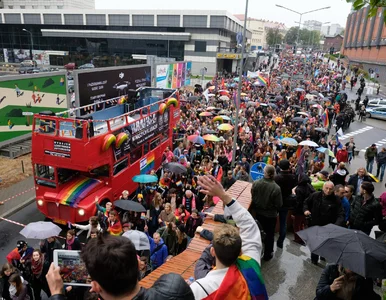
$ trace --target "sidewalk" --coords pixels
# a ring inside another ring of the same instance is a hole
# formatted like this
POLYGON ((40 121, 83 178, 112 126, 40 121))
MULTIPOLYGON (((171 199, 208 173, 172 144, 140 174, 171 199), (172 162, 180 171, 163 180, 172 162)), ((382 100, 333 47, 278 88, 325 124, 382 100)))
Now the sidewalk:
POLYGON ((2 188, 1 183, 0 184, 0 202, 4 204, 0 204, 0 217, 6 217, 12 214, 26 206, 34 201, 35 197, 35 192, 34 185, 33 176, 31 176, 26 179, 15 184, 7 188, 2 188))

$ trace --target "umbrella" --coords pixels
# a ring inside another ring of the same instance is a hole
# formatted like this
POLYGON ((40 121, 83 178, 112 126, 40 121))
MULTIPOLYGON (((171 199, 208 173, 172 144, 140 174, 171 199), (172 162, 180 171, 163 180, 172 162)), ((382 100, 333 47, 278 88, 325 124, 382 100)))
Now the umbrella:
POLYGON ((301 106, 297 105, 291 105, 291 107, 297 108, 301 109, 301 106))
POLYGON ((358 230, 349 229, 331 224, 324 226, 313 226, 307 229, 298 232, 299 237, 305 241, 311 252, 326 258, 330 262, 339 264, 364 277, 377 278, 384 278, 386 274, 386 248, 384 243, 368 236, 364 233, 358 230))
POLYGON ((210 129, 206 129, 205 133, 208 135, 209 134, 216 134, 217 132, 217 131, 210 129))
POLYGON ((216 88, 215 86, 211 86, 207 88, 210 90, 212 90, 216 88))
POLYGON ((274 103, 278 101, 277 99, 269 99, 269 102, 273 102, 274 103))
POLYGON ((219 115, 226 115, 230 114, 230 112, 226 110, 220 110, 219 113, 219 115))
POLYGON ((143 175, 138 175, 134 176, 132 180, 137 183, 151 183, 158 182, 158 180, 157 176, 145 174, 141 174, 143 175))
POLYGON ((220 139, 216 136, 212 134, 206 134, 208 135, 204 135, 203 138, 204 140, 209 141, 218 142, 219 140, 220 139))
POLYGON ((301 88, 295 88, 294 90, 298 92, 302 92, 305 90, 301 88))
POLYGON ((319 104, 313 104, 312 107, 314 108, 323 109, 323 107, 319 104))
POLYGON ((368 175, 371 179, 373 182, 379 183, 380 181, 376 176, 370 173, 368 173, 368 175))
POLYGON ((114 206, 122 209, 127 211, 140 212, 146 212, 146 210, 140 203, 130 200, 121 199, 114 202, 114 206))
POLYGON ((231 121, 231 118, 229 116, 223 115, 219 115, 219 118, 220 116, 223 120, 230 121, 231 121))
POLYGON ((208 94, 208 97, 214 97, 216 95, 214 94, 208 94))
POLYGON ((221 96, 220 95, 219 99, 224 101, 228 101, 229 99, 229 97, 225 95, 221 96))
POLYGON ((197 96, 190 96, 192 97, 188 97, 187 100, 191 101, 195 101, 199 99, 198 98, 197 96))
POLYGON ((150 244, 147 236, 144 232, 137 230, 130 230, 126 232, 122 235, 122 236, 127 238, 131 240, 131 241, 134 245, 137 251, 150 250, 150 244))
MULTIPOLYGON (((252 101, 248 101, 247 105, 250 106, 255 106, 258 104, 256 102, 252 101)), ((266 104, 265 106, 267 106, 266 104)))
POLYGON ((305 97, 309 100, 310 100, 314 99, 315 95, 309 94, 308 93, 305 97))
POLYGON ((306 116, 307 118, 309 116, 308 113, 304 112, 297 112, 297 114, 306 116))
POLYGON ((233 126, 227 123, 225 123, 218 126, 218 128, 219 130, 228 131, 233 129, 233 126))
POLYGON ((310 94, 317 95, 319 94, 319 92, 314 90, 310 92, 310 94))
POLYGON ((320 147, 316 149, 319 153, 320 152, 327 154, 327 152, 329 156, 334 157, 335 157, 334 153, 330 150, 326 148, 322 147, 320 147))
MULTIPOLYGON (((261 103, 258 105, 263 106, 267 106, 269 105, 265 103, 261 103)), ((255 105, 257 104, 254 102, 252 102, 256 104, 255 105)))
POLYGON ((210 111, 208 110, 214 110, 217 108, 213 106, 209 106, 209 108, 208 106, 206 110, 210 111))
POLYGON ((212 116, 212 113, 208 112, 203 112, 198 115, 202 117, 207 117, 212 116))
POLYGON ((243 96, 247 96, 247 94, 246 93, 242 93, 239 95, 243 96))
POLYGON ((268 107, 269 106, 275 109, 277 108, 277 105, 273 103, 268 103, 268 107))
POLYGON ((239 82, 239 77, 237 77, 233 79, 235 82, 239 82))
POLYGON ((27 238, 34 239, 38 239, 42 240, 51 237, 58 236, 62 230, 60 227, 55 224, 51 222, 37 221, 39 222, 34 222, 30 223, 23 228, 20 232, 20 234, 27 238))
POLYGON ((283 100, 283 97, 279 95, 274 98, 277 100, 283 100))
POLYGON ((295 117, 291 119, 291 122, 303 122, 307 119, 300 117, 295 117))
POLYGON ((314 142, 309 140, 306 140, 301 142, 300 141, 299 145, 304 146, 316 147, 320 146, 318 144, 314 142))
POLYGON ((319 127, 314 129, 316 130, 314 131, 318 131, 324 133, 329 133, 327 132, 329 131, 324 128, 319 127))
POLYGON ((203 138, 201 136, 197 135, 191 135, 187 137, 189 141, 190 141, 195 144, 203 144, 201 145, 205 144, 205 142, 203 138))
POLYGON ((297 146, 298 144, 298 143, 295 139, 291 138, 283 138, 280 142, 283 144, 291 146, 297 146))
POLYGON ((187 171, 186 167, 180 164, 181 163, 172 162, 164 165, 164 169, 166 169, 172 172, 172 173, 179 174, 183 174, 187 172, 187 171))
POLYGON ((310 105, 314 105, 318 103, 315 101, 309 101, 308 104, 310 105))

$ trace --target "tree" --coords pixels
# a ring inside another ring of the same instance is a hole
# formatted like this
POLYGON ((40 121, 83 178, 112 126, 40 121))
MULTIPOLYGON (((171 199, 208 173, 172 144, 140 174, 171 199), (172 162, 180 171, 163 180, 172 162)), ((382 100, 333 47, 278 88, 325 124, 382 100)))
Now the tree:
MULTIPOLYGON (((320 32, 315 30, 312 31, 305 28, 299 30, 299 36, 298 45, 314 47, 315 46, 319 46, 320 42, 320 32)), ((285 42, 288 44, 292 45, 296 44, 297 37, 298 33, 298 27, 291 27, 288 31, 285 37, 285 42)))
MULTIPOLYGON (((354 11, 355 10, 359 10, 364 7, 364 6, 369 5, 369 9, 367 17, 372 17, 376 16, 378 9, 378 8, 382 8, 386 7, 386 0, 345 0, 349 3, 352 3, 354 11)), ((384 23, 386 23, 386 10, 383 17, 384 19, 384 23)))
POLYGON ((297 37, 298 27, 291 27, 287 32, 284 38, 284 39, 287 44, 294 45, 296 42, 297 37))
POLYGON ((274 46, 278 44, 281 44, 283 40, 283 37, 278 28, 268 28, 266 36, 266 43, 270 46, 274 46))

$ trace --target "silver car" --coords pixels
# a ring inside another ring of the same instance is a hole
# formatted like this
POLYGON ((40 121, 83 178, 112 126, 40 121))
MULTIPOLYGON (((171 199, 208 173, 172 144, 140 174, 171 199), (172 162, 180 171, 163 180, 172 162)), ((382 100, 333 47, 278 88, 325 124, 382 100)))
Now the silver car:
MULTIPOLYGON (((377 99, 373 99, 369 100, 367 107, 369 108, 373 108, 377 107, 386 106, 386 99, 379 98, 377 99)), ((362 102, 361 100, 360 105, 363 105, 363 101, 362 102)))
POLYGON ((386 106, 384 106, 382 107, 367 108, 366 110, 366 117, 371 118, 386 120, 386 106))

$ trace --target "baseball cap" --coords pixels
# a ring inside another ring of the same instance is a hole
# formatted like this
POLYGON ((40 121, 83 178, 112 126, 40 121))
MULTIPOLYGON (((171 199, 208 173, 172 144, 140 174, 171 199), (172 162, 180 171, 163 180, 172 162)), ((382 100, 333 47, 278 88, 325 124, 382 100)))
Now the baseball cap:
POLYGON ((371 147, 376 147, 376 144, 372 144, 371 147))
POLYGON ((17 242, 17 246, 18 250, 20 250, 24 248, 24 246, 28 245, 26 244, 28 243, 22 240, 20 240, 17 242))
POLYGON ((288 160, 286 159, 284 159, 280 161, 279 164, 280 169, 284 171, 288 170, 290 168, 290 164, 288 160))

